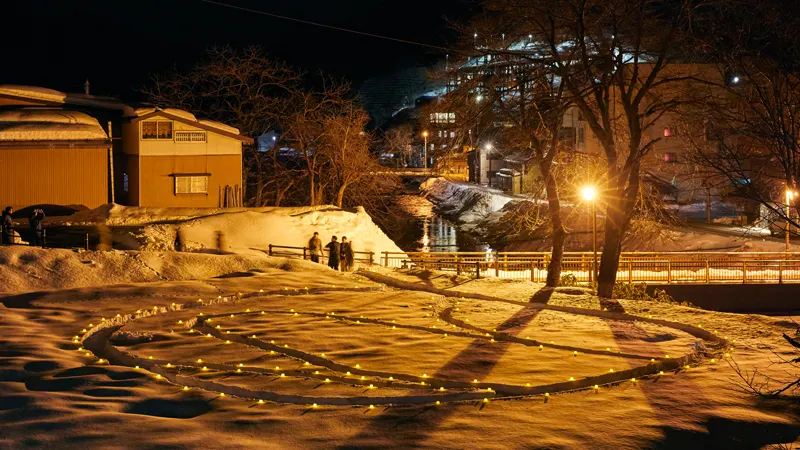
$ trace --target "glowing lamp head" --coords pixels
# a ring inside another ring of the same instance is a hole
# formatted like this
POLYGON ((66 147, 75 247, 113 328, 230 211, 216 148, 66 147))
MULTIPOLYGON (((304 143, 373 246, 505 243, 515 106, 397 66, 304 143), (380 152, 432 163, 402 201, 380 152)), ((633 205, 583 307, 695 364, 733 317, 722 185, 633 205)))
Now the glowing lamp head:
POLYGON ((427 130, 422 132, 422 136, 426 138, 429 136, 429 132, 427 130))
POLYGON ((581 190, 581 194, 584 199, 588 201, 593 201, 595 200, 597 195, 597 191, 595 187, 591 186, 586 186, 581 190))

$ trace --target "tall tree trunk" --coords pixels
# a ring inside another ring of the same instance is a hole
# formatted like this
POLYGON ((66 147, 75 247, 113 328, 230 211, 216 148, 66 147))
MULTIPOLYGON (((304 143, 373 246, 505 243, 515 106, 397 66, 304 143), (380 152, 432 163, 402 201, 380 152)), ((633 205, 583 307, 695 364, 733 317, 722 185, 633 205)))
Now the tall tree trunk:
POLYGON ((545 159, 540 164, 541 171, 545 176, 545 184, 548 201, 548 210, 551 222, 552 232, 552 251, 550 260, 547 271, 546 286, 550 287, 554 287, 558 286, 561 275, 564 247, 564 242, 566 233, 562 222, 559 197, 555 178, 552 174, 552 159, 545 159))
POLYGON ((336 206, 340 208, 342 208, 343 202, 343 197, 347 186, 343 184, 343 185, 338 188, 337 193, 336 206))
POLYGON ((612 206, 610 205, 607 211, 604 229, 604 240, 598 276, 598 296, 602 298, 613 298, 613 290, 616 280, 621 252, 621 245, 626 223, 623 223, 626 215, 620 208, 622 201, 616 201, 617 205, 612 206))

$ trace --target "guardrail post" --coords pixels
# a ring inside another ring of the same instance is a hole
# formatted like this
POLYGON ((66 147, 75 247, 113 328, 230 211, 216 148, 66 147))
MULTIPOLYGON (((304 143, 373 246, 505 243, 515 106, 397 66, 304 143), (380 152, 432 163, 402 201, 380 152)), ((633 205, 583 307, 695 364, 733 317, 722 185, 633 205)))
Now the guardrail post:
POLYGON ((388 251, 384 251, 383 254, 384 252, 385 263, 384 267, 389 267, 388 256, 388 251))
POLYGON ((667 263, 667 282, 669 285, 672 281, 671 272, 671 261, 668 260, 667 263))
POLYGON ((709 261, 707 258, 705 261, 705 278, 706 284, 709 284, 710 282, 710 266, 709 261))
POLYGON ((307 254, 306 250, 307 250, 304 246, 303 251, 303 260, 306 260, 307 258, 307 254))
POLYGON ((273 252, 273 249, 272 251, 273 245, 271 244, 269 244, 268 252, 268 256, 272 256, 273 252))
POLYGON ((476 279, 480 279, 480 261, 476 261, 476 279))
POLYGON ((374 252, 370 251, 372 252, 369 252, 370 257, 369 264, 371 267, 374 263, 374 252))
POLYGON ((531 281, 534 282, 536 281, 535 272, 535 261, 533 260, 532 259, 530 263, 531 281))
POLYGON ((46 245, 47 239, 46 229, 43 229, 42 246, 43 250, 45 248, 47 248, 47 243, 46 245))
POLYGON ((628 263, 628 283, 631 284, 632 284, 632 260, 629 260, 628 263))
POLYGON ((747 281, 747 266, 746 261, 743 261, 742 264, 743 283, 744 285, 747 281))
POLYGON ((461 266, 461 262, 459 262, 456 258, 456 269, 457 275, 459 275, 460 276, 462 271, 461 266))
POLYGON ((89 249, 89 235, 88 231, 85 235, 85 250, 88 251, 89 249))
POLYGON ((495 251, 495 267, 496 277, 499 278, 499 255, 497 251, 495 251))
POLYGON ((783 273, 783 260, 779 261, 779 277, 778 281, 780 285, 781 284, 783 283, 782 271, 783 273))

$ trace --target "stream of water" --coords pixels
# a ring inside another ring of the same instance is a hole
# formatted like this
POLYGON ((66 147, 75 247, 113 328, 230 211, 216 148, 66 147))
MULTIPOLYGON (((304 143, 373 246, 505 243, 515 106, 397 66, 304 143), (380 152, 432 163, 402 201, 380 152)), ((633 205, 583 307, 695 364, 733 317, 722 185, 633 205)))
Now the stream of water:
POLYGON ((490 251, 488 246, 478 241, 473 237, 465 233, 461 233, 453 223, 437 214, 432 203, 423 197, 415 195, 405 195, 398 198, 397 205, 409 218, 406 229, 401 237, 396 240, 399 246, 406 251, 445 252, 468 251, 490 251))

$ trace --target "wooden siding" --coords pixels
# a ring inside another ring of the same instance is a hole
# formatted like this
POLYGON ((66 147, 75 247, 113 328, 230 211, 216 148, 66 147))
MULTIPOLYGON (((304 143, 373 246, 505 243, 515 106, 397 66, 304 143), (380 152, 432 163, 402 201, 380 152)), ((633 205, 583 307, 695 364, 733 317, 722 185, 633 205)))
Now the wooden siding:
POLYGON ((93 208, 109 202, 108 183, 108 151, 107 147, 89 148, 54 148, 32 147, 8 148, 0 148, 0 205, 4 207, 9 205, 18 209, 35 204, 80 205, 93 208))
POLYGON ((138 156, 140 185, 138 186, 139 198, 138 206, 171 207, 217 207, 219 203, 219 192, 220 186, 231 185, 229 186, 242 185, 242 161, 241 154, 236 155, 180 156, 138 156), (190 174, 209 173, 208 194, 175 194, 173 174, 190 174))

